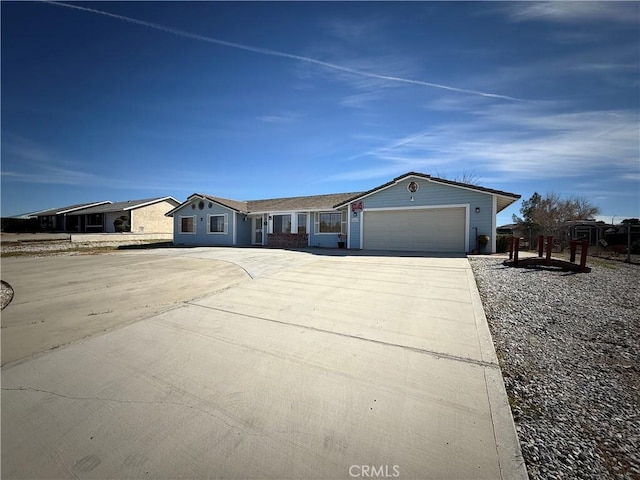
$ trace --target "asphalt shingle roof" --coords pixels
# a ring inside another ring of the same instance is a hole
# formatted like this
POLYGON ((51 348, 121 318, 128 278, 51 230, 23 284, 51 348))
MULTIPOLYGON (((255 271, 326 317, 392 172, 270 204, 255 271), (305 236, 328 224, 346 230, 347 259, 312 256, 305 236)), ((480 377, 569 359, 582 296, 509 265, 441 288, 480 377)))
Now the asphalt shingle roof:
POLYGON ((82 209, 91 207, 96 205, 100 205, 111 202, 105 200, 100 202, 93 202, 77 204, 42 211, 34 212, 29 215, 36 216, 52 216, 64 213, 70 213, 82 209))
MULTIPOLYGON (((434 182, 478 191, 493 194, 499 196, 498 207, 498 212, 521 197, 517 194, 449 180, 433 177, 427 174, 409 172, 373 189, 363 192, 339 193, 309 196, 288 197, 260 200, 239 201, 198 193, 191 195, 185 203, 197 198, 207 199, 242 213, 252 213, 285 211, 333 209, 392 185, 406 178, 413 176, 430 180, 434 182)), ((183 205, 182 204, 173 210, 166 214, 171 215, 183 205)))
POLYGON ((76 215, 93 214, 124 211, 133 209, 143 205, 155 203, 164 200, 173 200, 177 206, 178 202, 172 197, 164 197, 157 197, 119 202, 111 203, 74 211, 72 214, 76 215))

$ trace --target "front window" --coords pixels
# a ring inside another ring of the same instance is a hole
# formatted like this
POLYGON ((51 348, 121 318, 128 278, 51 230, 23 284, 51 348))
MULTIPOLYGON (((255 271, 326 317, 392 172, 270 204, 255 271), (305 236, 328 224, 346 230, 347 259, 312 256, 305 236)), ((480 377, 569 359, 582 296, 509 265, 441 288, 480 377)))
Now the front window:
POLYGON ((219 215, 209 215, 209 233, 225 234, 227 230, 226 214, 219 215))
POLYGON ((102 226, 103 222, 102 218, 102 214, 89 214, 87 220, 87 225, 94 226, 102 226))
POLYGON ((340 212, 333 212, 329 213, 319 213, 319 233, 341 233, 342 229, 342 216, 340 212))
POLYGON ((187 216, 189 217, 181 217, 180 220, 180 233, 195 233, 195 217, 191 216, 187 216))
POLYGON ((291 215, 287 214, 288 215, 273 215, 273 233, 291 233, 291 215))
POLYGON ((306 228, 307 220, 307 214, 298 214, 297 220, 298 220, 297 234, 306 234, 307 232, 307 226, 306 228))

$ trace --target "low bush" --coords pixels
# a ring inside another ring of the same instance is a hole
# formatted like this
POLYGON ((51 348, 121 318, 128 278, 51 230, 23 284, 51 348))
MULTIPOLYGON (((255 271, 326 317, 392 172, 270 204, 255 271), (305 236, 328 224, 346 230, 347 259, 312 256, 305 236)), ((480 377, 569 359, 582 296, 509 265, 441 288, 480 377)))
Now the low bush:
POLYGON ((504 253, 508 251, 508 244, 510 236, 508 235, 498 235, 496 238, 496 252, 499 253, 504 253))

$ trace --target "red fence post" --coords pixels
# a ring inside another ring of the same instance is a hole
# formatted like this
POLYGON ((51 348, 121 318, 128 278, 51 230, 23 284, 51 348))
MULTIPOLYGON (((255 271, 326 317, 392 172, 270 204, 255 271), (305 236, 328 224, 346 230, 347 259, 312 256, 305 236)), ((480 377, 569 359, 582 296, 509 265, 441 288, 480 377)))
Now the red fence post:
POLYGON ((513 252, 514 238, 515 237, 511 236, 508 241, 509 255, 509 260, 512 260, 513 258, 513 252))
POLYGON ((581 249, 580 268, 580 272, 585 273, 587 255, 588 253, 589 243, 587 240, 583 240, 585 241, 582 241, 581 249))
POLYGON ((572 240, 570 242, 570 262, 575 262, 576 257, 576 253, 578 241, 572 240))
POLYGON ((546 265, 550 265, 551 255, 552 252, 553 238, 552 236, 547 236, 546 249, 546 256, 545 263, 546 265))
POLYGON ((538 257, 542 258, 543 254, 544 242, 544 236, 540 235, 538 237, 538 257))
POLYGON ((520 239, 517 237, 515 238, 514 239, 514 254, 513 263, 515 267, 518 263, 519 243, 520 239))

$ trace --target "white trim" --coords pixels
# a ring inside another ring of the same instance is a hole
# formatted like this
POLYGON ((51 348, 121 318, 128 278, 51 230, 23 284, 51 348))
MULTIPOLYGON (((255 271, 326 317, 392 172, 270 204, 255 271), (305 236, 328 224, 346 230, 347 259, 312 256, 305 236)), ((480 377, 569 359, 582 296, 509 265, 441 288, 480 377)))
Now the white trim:
MULTIPOLYGON (((396 186, 400 183, 408 179, 413 178, 445 186, 462 189, 493 196, 499 196, 503 198, 511 200, 511 203, 517 202, 518 198, 514 198, 510 196, 491 192, 484 191, 478 188, 468 187, 459 185, 455 185, 437 180, 445 180, 430 177, 426 177, 414 174, 405 176, 396 180, 394 179, 391 184, 384 187, 378 188, 370 192, 348 200, 349 203, 357 201, 360 201, 365 198, 387 189, 388 188, 396 186)), ((337 208, 343 207, 345 203, 339 204, 337 208)))
MULTIPOLYGON (((347 249, 350 249, 351 243, 351 216, 350 218, 348 213, 347 216, 347 249)), ((347 212, 348 212, 352 211, 351 210, 350 208, 351 204, 350 202, 347 206, 347 212)))
POLYGON ((178 217, 179 221, 179 226, 178 224, 179 230, 179 234, 195 235, 197 231, 197 215, 182 215, 178 217), (193 232, 186 232, 182 231, 182 218, 192 218, 193 220, 193 232))
POLYGON ((362 211, 373 211, 396 210, 407 210, 430 209, 457 208, 461 208, 463 207, 468 208, 470 204, 446 204, 442 205, 436 205, 420 206, 398 207, 386 207, 366 208, 362 211))
POLYGON ((265 238, 265 232, 266 228, 264 224, 264 214, 249 217, 251 224, 251 245, 255 245, 264 246, 265 238), (258 218, 260 222, 261 232, 261 242, 255 242, 256 227, 255 229, 258 218))
MULTIPOLYGON (((84 205, 80 207, 75 207, 70 209, 58 211, 51 215, 41 215, 44 216, 53 216, 65 214, 94 207, 114 203, 110 201, 103 201, 95 203, 84 205)), ((82 212, 78 212, 79 215, 85 214, 82 212)), ((45 212, 49 210, 44 210, 40 212, 45 212)))
MULTIPOLYGON (((168 197, 164 197, 147 202, 140 204, 135 205, 128 207, 126 207, 122 210, 125 211, 135 209, 161 202, 161 201, 165 201, 170 199, 175 201, 178 205, 179 207, 180 202, 178 202, 175 198, 171 196, 166 196, 168 197)), ((176 207, 175 205, 174 208, 176 207)))
MULTIPOLYGON (((276 216, 280 216, 289 215, 290 217, 290 232, 288 233, 293 233, 293 222, 294 216, 298 213, 295 211, 288 211, 284 212, 278 212, 272 213, 268 215, 270 217, 270 232, 268 233, 276 233, 273 231, 274 225, 273 217, 276 216)), ((281 233, 285 233, 287 232, 283 232, 281 233)))
POLYGON ((178 211, 192 204, 194 199, 206 200, 207 202, 211 202, 223 208, 233 212, 246 213, 244 212, 220 203, 208 197, 196 194, 193 194, 184 202, 178 205, 163 215, 168 216, 172 216, 178 211))
MULTIPOLYGON (((318 231, 314 231, 314 235, 335 235, 342 234, 343 214, 342 210, 334 210, 330 211, 325 210, 316 212, 318 216, 318 221, 317 223, 318 227, 318 231), (324 213, 331 214, 340 214, 340 232, 320 232, 320 215, 324 213)), ((349 220, 347 216, 347 221, 349 220)))
MULTIPOLYGON (((310 208, 300 207, 300 209, 289 210, 283 211, 275 211, 271 210, 265 211, 250 211, 249 214, 252 215, 269 214, 269 215, 282 213, 295 212, 311 212, 330 211, 328 210, 337 211, 338 209, 331 206, 326 207, 316 208, 310 208)), ((342 206, 338 208, 343 208, 342 206)))
POLYGON ((497 233, 496 235, 497 227, 496 223, 497 211, 497 196, 494 195, 492 205, 492 217, 491 222, 492 226, 491 241, 491 253, 496 253, 496 240, 497 233))
POLYGON ((218 235, 228 235, 228 214, 226 213, 221 214, 217 213, 219 214, 207 214, 207 218, 206 231, 207 234, 218 235), (214 232, 210 231, 210 218, 213 217, 220 217, 218 216, 223 216, 223 232, 214 232))
POLYGON ((236 245, 237 232, 236 226, 236 222, 237 224, 236 218, 238 214, 237 212, 233 212, 233 224, 232 229, 233 227, 232 238, 232 244, 235 245, 236 245))
POLYGON ((470 204, 466 204, 468 205, 465 205, 465 253, 470 251, 469 239, 470 231, 470 210, 471 212, 470 204))

